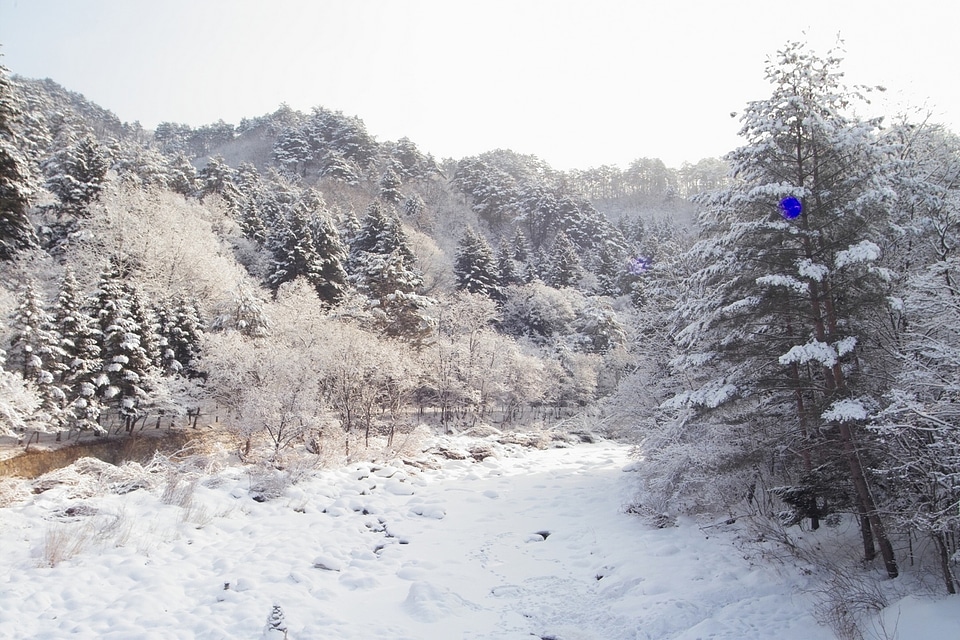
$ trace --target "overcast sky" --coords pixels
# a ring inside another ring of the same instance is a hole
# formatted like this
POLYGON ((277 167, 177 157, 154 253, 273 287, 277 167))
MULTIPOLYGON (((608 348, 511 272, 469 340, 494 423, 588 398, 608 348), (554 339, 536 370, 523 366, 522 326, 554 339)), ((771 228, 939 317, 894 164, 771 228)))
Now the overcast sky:
POLYGON ((115 112, 122 121, 139 121, 148 129, 165 120, 197 126, 222 119, 230 123, 271 112, 284 102, 301 111, 319 105, 361 117, 378 141, 408 137, 434 156, 458 158, 501 147, 537 155, 560 169, 627 163, 638 157, 659 157, 671 166, 727 152, 738 145, 738 121, 729 116, 749 101, 770 95, 763 77, 764 62, 789 40, 806 40, 822 54, 841 36, 845 42, 848 83, 887 86, 891 109, 909 106, 933 112, 933 118, 960 132, 960 90, 956 30, 960 20, 960 3, 950 0, 877 1, 807 0, 802 2, 689 0, 462 1, 451 0, 0 0, 0 62, 14 73, 31 78, 49 78, 115 112))

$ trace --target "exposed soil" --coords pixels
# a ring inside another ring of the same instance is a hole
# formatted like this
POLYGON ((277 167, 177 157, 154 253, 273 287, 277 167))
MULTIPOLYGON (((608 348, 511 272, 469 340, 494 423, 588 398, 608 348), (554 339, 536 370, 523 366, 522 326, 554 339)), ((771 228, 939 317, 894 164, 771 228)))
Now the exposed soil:
POLYGON ((125 461, 147 462, 157 451, 166 452, 173 452, 182 448, 194 437, 193 433, 182 430, 166 430, 159 432, 145 432, 132 435, 117 435, 63 445, 55 448, 34 448, 0 461, 0 477, 15 476, 32 479, 56 469, 64 467, 83 457, 93 457, 112 464, 120 464, 125 461))

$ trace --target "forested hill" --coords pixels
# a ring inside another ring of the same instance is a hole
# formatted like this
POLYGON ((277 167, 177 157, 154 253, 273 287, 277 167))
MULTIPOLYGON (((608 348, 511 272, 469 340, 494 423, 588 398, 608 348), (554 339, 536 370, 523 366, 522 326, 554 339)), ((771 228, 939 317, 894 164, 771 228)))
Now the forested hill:
POLYGON ((469 158, 437 160, 408 139, 380 143, 359 118, 318 107, 307 114, 287 108, 233 125, 222 122, 196 128, 166 122, 148 132, 50 81, 3 76, 4 193, 2 276, 6 381, 17 392, 8 397, 3 432, 21 437, 32 430, 76 434, 138 429, 160 415, 173 423, 186 413, 217 404, 247 450, 261 446, 273 455, 332 439, 349 448, 351 439, 393 429, 415 409, 421 419, 460 425, 554 420, 583 410, 609 394, 632 367, 638 286, 651 262, 684 235, 691 209, 686 194, 721 178, 716 161, 674 171, 645 158, 628 168, 559 172, 535 157, 500 149, 469 158), (606 216, 593 202, 617 214, 606 216))

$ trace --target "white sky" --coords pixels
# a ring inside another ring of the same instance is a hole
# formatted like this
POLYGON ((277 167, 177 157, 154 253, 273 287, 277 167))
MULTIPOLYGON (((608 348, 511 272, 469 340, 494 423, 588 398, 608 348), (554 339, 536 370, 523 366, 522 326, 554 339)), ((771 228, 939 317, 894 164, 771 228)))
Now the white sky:
POLYGON ((766 59, 789 40, 805 40, 823 54, 841 34, 845 42, 849 84, 884 84, 892 101, 932 111, 934 119, 960 132, 960 89, 955 29, 960 22, 960 4, 954 0, 869 1, 807 0, 802 2, 691 0, 460 1, 451 0, 0 0, 0 63, 23 77, 49 78, 113 111, 124 121, 138 120, 148 129, 165 120, 197 126, 222 119, 230 123, 271 112, 284 102, 303 112, 319 105, 361 117, 378 141, 408 137, 434 156, 458 158, 501 147, 537 155, 560 169, 627 163, 638 157, 659 157, 671 166, 727 152, 738 145, 738 121, 729 116, 749 101, 770 95, 762 74, 766 59))

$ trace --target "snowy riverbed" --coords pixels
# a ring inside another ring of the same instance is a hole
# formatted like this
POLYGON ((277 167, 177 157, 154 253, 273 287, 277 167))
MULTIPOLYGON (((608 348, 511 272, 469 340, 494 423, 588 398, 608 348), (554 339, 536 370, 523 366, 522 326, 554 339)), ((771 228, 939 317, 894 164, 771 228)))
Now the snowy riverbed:
POLYGON ((196 475, 194 484, 170 481, 123 493, 137 485, 136 477, 97 474, 98 464, 41 493, 25 495, 0 512, 0 638, 282 638, 284 633, 264 629, 275 604, 282 611, 288 639, 307 639, 627 639, 766 638, 814 640, 834 636, 814 621, 800 571, 755 565, 720 535, 709 535, 690 522, 659 530, 624 512, 634 490, 627 447, 607 442, 544 450, 507 448, 481 462, 437 458, 439 470, 364 463, 324 472, 285 489, 281 496, 264 502, 254 500, 249 475, 239 466, 196 475))

